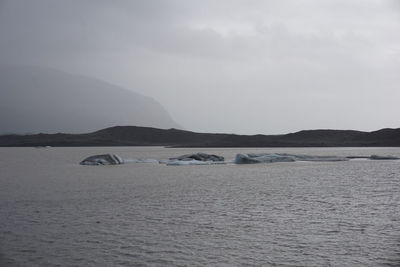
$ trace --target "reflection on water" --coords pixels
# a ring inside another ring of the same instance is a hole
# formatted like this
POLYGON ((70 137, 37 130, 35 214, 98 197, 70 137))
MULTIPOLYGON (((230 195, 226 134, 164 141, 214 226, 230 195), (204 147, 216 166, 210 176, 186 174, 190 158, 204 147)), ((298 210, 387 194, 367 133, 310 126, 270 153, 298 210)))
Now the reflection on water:
POLYGON ((92 154, 115 153, 125 158, 144 158, 163 159, 188 153, 202 151, 220 155, 232 160, 236 153, 267 152, 319 155, 359 156, 375 154, 400 156, 400 148, 354 149, 350 148, 242 149, 200 149, 124 148, 0 148, 0 265, 32 266, 55 265, 114 265, 131 266, 135 264, 149 266, 181 265, 196 266, 212 265, 289 266, 398 266, 400 258, 400 161, 380 161, 358 160, 343 162, 295 162, 251 165, 169 166, 153 163, 141 163, 116 166, 79 166, 80 160, 92 154))

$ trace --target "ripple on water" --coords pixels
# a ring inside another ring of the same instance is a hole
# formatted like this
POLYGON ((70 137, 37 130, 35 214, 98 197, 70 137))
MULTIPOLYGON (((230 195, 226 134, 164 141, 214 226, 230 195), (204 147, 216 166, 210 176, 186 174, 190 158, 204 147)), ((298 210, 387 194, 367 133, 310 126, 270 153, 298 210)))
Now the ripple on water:
MULTIPOLYGON (((111 168, 86 168, 54 162, 43 161, 36 155, 37 161, 33 167, 28 160, 24 169, 19 169, 5 158, 1 166, 3 174, 0 179, 0 226, 2 237, 0 244, 0 265, 33 266, 53 265, 126 266, 138 265, 149 266, 184 265, 197 266, 366 266, 400 266, 400 163, 395 161, 380 162, 366 161, 356 161, 325 163, 284 163, 243 166, 228 165, 173 167, 154 164, 141 164, 111 168), (45 168, 49 164, 53 164, 52 168, 45 168)), ((54 149, 51 153, 65 153, 54 158, 84 155, 88 152, 82 148, 74 150, 54 149)), ((330 150, 323 153, 340 155, 341 150, 330 150)), ((221 151, 227 157, 236 150, 221 151)), ((395 154, 371 152, 367 154, 395 154)), ((33 153, 46 153, 43 149, 33 153)), ((21 158, 23 153, 14 151, 21 158)), ((150 158, 161 158, 159 154, 150 158)))

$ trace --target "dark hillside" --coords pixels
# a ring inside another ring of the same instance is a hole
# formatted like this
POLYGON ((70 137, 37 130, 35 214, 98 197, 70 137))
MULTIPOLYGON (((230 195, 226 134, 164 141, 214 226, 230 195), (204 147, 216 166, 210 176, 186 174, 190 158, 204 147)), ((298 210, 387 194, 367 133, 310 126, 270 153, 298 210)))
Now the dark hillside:
POLYGON ((349 147, 366 146, 400 146, 400 129, 384 129, 372 132, 365 132, 346 130, 310 130, 297 132, 284 135, 245 135, 225 134, 199 133, 174 129, 170 129, 166 130, 148 127, 126 126, 117 126, 86 134, 65 134, 61 133, 55 134, 15 135, 6 135, 0 136, 0 146, 164 146, 187 147, 324 147, 345 146, 349 147))

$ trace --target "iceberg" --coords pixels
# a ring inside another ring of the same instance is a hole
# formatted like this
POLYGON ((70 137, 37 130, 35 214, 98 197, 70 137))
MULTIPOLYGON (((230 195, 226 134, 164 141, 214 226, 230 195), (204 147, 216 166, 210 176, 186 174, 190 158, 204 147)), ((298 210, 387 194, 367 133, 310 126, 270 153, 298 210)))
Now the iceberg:
POLYGON ((209 165, 222 164, 226 164, 225 160, 224 162, 224 157, 212 154, 200 153, 195 153, 193 154, 186 154, 178 157, 170 158, 167 160, 160 160, 159 163, 168 165, 169 166, 177 166, 196 165, 209 165))
POLYGON ((385 156, 375 155, 371 155, 369 158, 369 159, 374 160, 399 160, 400 158, 398 157, 389 155, 385 156))
POLYGON ((224 157, 212 154, 200 153, 196 153, 192 154, 188 154, 184 155, 174 158, 170 158, 170 160, 185 161, 190 161, 194 160, 201 161, 224 161, 224 157))
POLYGON ((103 154, 101 155, 94 155, 86 158, 82 161, 79 163, 82 165, 116 165, 123 164, 124 162, 120 156, 113 154, 103 154))
POLYGON ((335 161, 348 161, 349 159, 344 157, 332 156, 319 156, 301 155, 285 154, 269 153, 262 153, 258 154, 252 153, 247 154, 237 154, 235 158, 234 163, 239 164, 245 164, 266 163, 283 162, 306 161, 320 161, 324 162, 335 161))
POLYGON ((79 163, 82 165, 116 165, 126 163, 158 163, 170 166, 206 165, 229 164, 250 164, 263 163, 286 162, 304 161, 309 162, 325 162, 348 161, 352 159, 388 160, 400 160, 400 157, 387 155, 387 156, 374 155, 368 156, 349 156, 345 157, 337 156, 320 156, 297 154, 275 153, 242 153, 236 154, 234 161, 225 161, 224 157, 218 155, 203 153, 195 153, 193 154, 187 154, 177 157, 162 160, 150 159, 145 159, 141 158, 137 159, 123 159, 117 155, 111 154, 94 155, 86 158, 79 163))
POLYGON ((274 154, 269 154, 265 153, 257 154, 249 153, 251 154, 237 154, 235 158, 234 163, 239 164, 248 164, 263 163, 284 162, 292 162, 296 160, 292 157, 288 155, 274 154))

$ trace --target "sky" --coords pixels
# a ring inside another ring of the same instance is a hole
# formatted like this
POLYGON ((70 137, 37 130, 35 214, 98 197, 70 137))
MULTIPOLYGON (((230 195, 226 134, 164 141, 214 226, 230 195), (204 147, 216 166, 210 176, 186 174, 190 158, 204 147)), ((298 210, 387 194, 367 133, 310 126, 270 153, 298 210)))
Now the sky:
POLYGON ((396 128, 400 127, 400 11, 400 1, 394 0, 144 0, 67 0, 0 0, 0 63, 43 66, 97 78, 154 98, 164 106, 175 120, 187 130, 206 132, 220 132, 244 134, 281 134, 307 129, 351 129, 369 131, 389 127, 396 128))

